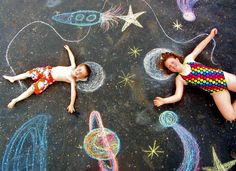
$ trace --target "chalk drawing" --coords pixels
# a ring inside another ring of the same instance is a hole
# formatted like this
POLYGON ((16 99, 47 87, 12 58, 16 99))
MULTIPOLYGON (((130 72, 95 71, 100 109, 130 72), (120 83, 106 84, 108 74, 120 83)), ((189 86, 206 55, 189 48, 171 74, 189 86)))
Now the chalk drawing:
POLYGON ((48 8, 52 8, 57 6, 61 4, 62 2, 62 0, 47 0, 47 3, 46 4, 48 8))
POLYGON ((178 123, 178 117, 174 112, 170 111, 164 111, 159 117, 159 121, 163 127, 167 128, 169 127, 173 128, 180 138, 182 143, 183 143, 184 153, 184 157, 180 166, 177 170, 180 171, 197 171, 198 169, 200 156, 199 158, 199 148, 197 143, 193 136, 192 136, 190 132, 189 132, 183 127, 179 124, 178 123))
POLYGON ((77 26, 82 27, 92 26, 95 25, 100 24, 101 28, 105 29, 104 30, 104 31, 108 31, 110 27, 113 27, 118 25, 117 15, 120 15, 121 13, 121 6, 114 6, 107 11, 103 13, 98 11, 92 10, 79 10, 79 11, 63 13, 55 15, 51 18, 55 21, 65 24, 77 26))
POLYGON ((168 75, 161 71, 156 65, 156 63, 159 63, 159 61, 161 58, 161 54, 167 52, 172 52, 171 50, 163 48, 156 48, 147 53, 145 57, 143 62, 146 73, 151 77, 156 80, 161 80, 161 81, 169 79, 174 76, 174 74, 168 75))
POLYGON ((125 16, 116 16, 119 18, 126 21, 125 22, 125 23, 123 27, 122 28, 122 32, 126 30, 131 24, 133 24, 141 28, 143 28, 143 27, 137 20, 138 17, 147 12, 144 11, 133 14, 132 7, 130 4, 128 14, 125 16))
POLYGON ((173 28, 175 28, 177 30, 184 30, 182 28, 182 24, 178 22, 180 21, 176 20, 176 22, 173 22, 173 28))
POLYGON ((140 52, 143 50, 139 48, 137 48, 134 46, 133 48, 129 48, 129 50, 128 54, 135 57, 135 58, 139 56, 140 56, 140 52))
POLYGON ((222 163, 219 159, 217 155, 213 146, 212 147, 212 151, 213 161, 213 165, 212 167, 208 166, 207 167, 203 167, 202 170, 209 171, 227 171, 231 169, 236 163, 236 160, 232 160, 225 163, 222 163))
POLYGON ((5 151, 2 161, 2 171, 11 171, 30 170, 34 170, 45 171, 46 169, 46 161, 47 145, 47 141, 46 137, 47 129, 48 116, 46 115, 38 115, 25 123, 18 129, 16 131, 10 140, 5 151))
POLYGON ((160 147, 156 145, 156 141, 155 139, 153 146, 150 146, 149 144, 149 149, 148 150, 144 150, 142 151, 148 154, 148 158, 149 157, 152 159, 155 154, 157 157, 159 156, 158 153, 164 153, 164 151, 158 150, 159 148, 160 147))
POLYGON ((86 64, 90 67, 91 71, 91 73, 89 77, 88 81, 78 81, 77 84, 77 88, 82 91, 87 92, 93 92, 102 86, 104 82, 106 76, 102 66, 95 62, 94 62, 87 61, 83 63, 86 64))
POLYGON ((196 17, 193 11, 193 7, 198 0, 177 0, 177 4, 182 13, 183 13, 183 18, 187 21, 191 21, 189 22, 195 21, 196 17))
POLYGON ((89 133, 85 136, 83 146, 86 153, 92 158, 98 160, 99 166, 101 171, 118 171, 118 162, 116 158, 116 156, 118 153, 120 149, 120 141, 116 133, 106 128, 104 128, 101 117, 100 113, 97 111, 92 111, 89 118, 89 133))
MULTIPOLYGON (((179 44, 186 44, 191 42, 196 39, 200 37, 207 36, 210 34, 204 33, 200 34, 191 39, 190 39, 186 41, 182 41, 176 40, 169 36, 164 29, 161 24, 156 14, 151 6, 146 0, 142 0, 150 9, 154 16, 157 22, 157 23, 166 37, 172 41, 179 44)), ((216 42, 214 38, 212 40, 214 45, 211 52, 211 60, 213 64, 216 64, 213 59, 213 54, 216 46, 216 42)))
POLYGON ((128 86, 127 85, 131 87, 133 86, 134 80, 131 78, 135 77, 135 74, 132 74, 132 75, 129 73, 126 74, 122 71, 121 70, 122 74, 121 76, 117 76, 121 79, 120 83, 119 81, 118 84, 123 84, 124 86, 128 86))
MULTIPOLYGON (((90 31, 90 26, 85 36, 82 38, 78 40, 69 40, 62 37, 57 31, 54 27, 47 23, 42 21, 34 21, 28 24, 18 31, 15 35, 11 40, 8 45, 7 48, 5 55, 5 58, 7 62, 7 64, 10 68, 13 74, 16 75, 16 74, 13 68, 10 64, 8 57, 8 55, 10 48, 11 45, 20 33, 21 33, 28 27, 34 24, 42 24, 47 26, 53 30, 63 41, 73 43, 78 43, 83 40, 87 37, 90 31)), ((21 81, 18 81, 22 90, 27 88, 26 87, 21 81)))

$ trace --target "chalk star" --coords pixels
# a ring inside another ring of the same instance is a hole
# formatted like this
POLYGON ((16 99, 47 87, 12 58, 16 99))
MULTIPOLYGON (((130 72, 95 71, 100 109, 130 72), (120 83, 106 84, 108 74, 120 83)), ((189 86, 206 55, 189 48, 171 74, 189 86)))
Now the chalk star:
POLYGON ((81 150, 84 148, 79 144, 79 145, 75 147, 81 150))
POLYGON ((227 171, 231 168, 236 164, 236 160, 232 160, 228 162, 222 164, 222 163, 219 159, 215 151, 214 147, 212 147, 213 163, 213 167, 203 167, 203 170, 210 171, 227 171))
POLYGON ((164 153, 164 151, 160 151, 158 150, 159 146, 156 146, 156 141, 155 139, 153 146, 152 148, 149 144, 149 150, 142 150, 146 153, 148 153, 148 157, 150 157, 152 159, 155 154, 157 157, 159 156, 158 153, 164 153))
POLYGON ((131 78, 135 76, 133 73, 133 75, 129 74, 129 73, 125 75, 123 71, 122 70, 122 75, 124 76, 120 76, 118 77, 122 79, 118 84, 124 83, 123 84, 125 85, 123 86, 130 85, 128 86, 132 87, 132 85, 134 82, 131 78))
POLYGON ((143 50, 135 47, 129 49, 131 50, 127 53, 130 55, 135 57, 135 58, 140 55, 139 51, 140 52, 143 50))
POLYGON ((176 30, 180 30, 178 29, 183 30, 182 28, 182 24, 178 22, 178 20, 175 21, 177 22, 173 22, 173 28, 176 28, 176 30))
POLYGON ((126 21, 125 22, 125 23, 123 27, 122 28, 122 32, 126 30, 126 28, 130 26, 132 24, 133 24, 141 28, 143 28, 143 27, 137 20, 138 17, 147 12, 145 11, 140 12, 133 14, 133 13, 131 5, 130 4, 128 14, 125 16, 116 16, 119 18, 126 21))

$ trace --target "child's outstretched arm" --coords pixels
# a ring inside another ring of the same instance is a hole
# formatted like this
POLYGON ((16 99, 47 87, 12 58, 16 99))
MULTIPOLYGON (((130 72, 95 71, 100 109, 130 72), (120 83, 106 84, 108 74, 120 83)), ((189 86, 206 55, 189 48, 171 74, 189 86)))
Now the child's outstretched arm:
POLYGON ((204 49, 208 44, 215 36, 218 32, 219 31, 215 28, 213 28, 208 36, 198 44, 195 48, 185 59, 186 61, 195 60, 195 59, 204 49))
POLYGON ((74 103, 75 103, 76 95, 76 83, 73 79, 71 82, 71 98, 69 106, 67 108, 68 112, 71 113, 75 112, 74 103))
POLYGON ((176 78, 175 82, 176 86, 175 94, 171 96, 166 98, 156 97, 155 98, 153 101, 155 106, 159 107, 160 106, 164 104, 174 103, 181 100, 182 96, 183 96, 184 86, 184 82, 182 78, 180 78, 182 77, 178 75, 176 78))
POLYGON ((76 67, 75 60, 75 58, 73 54, 68 45, 64 45, 64 48, 67 50, 71 64, 72 67, 76 67))

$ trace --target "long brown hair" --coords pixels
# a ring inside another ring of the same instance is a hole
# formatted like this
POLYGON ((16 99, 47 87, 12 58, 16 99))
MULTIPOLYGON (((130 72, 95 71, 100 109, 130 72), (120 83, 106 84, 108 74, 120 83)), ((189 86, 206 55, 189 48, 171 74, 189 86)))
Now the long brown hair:
POLYGON ((160 71, 161 69, 164 73, 169 74, 167 75, 174 73, 170 71, 165 65, 165 61, 170 58, 175 58, 179 59, 179 60, 182 64, 184 60, 184 57, 180 55, 170 52, 166 52, 161 54, 161 59, 156 62, 156 67, 160 68, 160 71))

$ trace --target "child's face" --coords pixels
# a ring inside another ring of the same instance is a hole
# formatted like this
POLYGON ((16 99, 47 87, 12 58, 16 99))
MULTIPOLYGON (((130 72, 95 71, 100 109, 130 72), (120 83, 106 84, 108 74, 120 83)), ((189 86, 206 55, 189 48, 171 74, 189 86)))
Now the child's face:
POLYGON ((83 79, 87 78, 88 73, 87 72, 86 67, 83 65, 78 65, 74 71, 73 70, 73 74, 76 78, 76 79, 80 80, 78 79, 83 79))
POLYGON ((171 58, 173 57, 169 58, 165 61, 165 66, 172 72, 176 73, 177 72, 181 72, 181 64, 178 58, 171 58))

